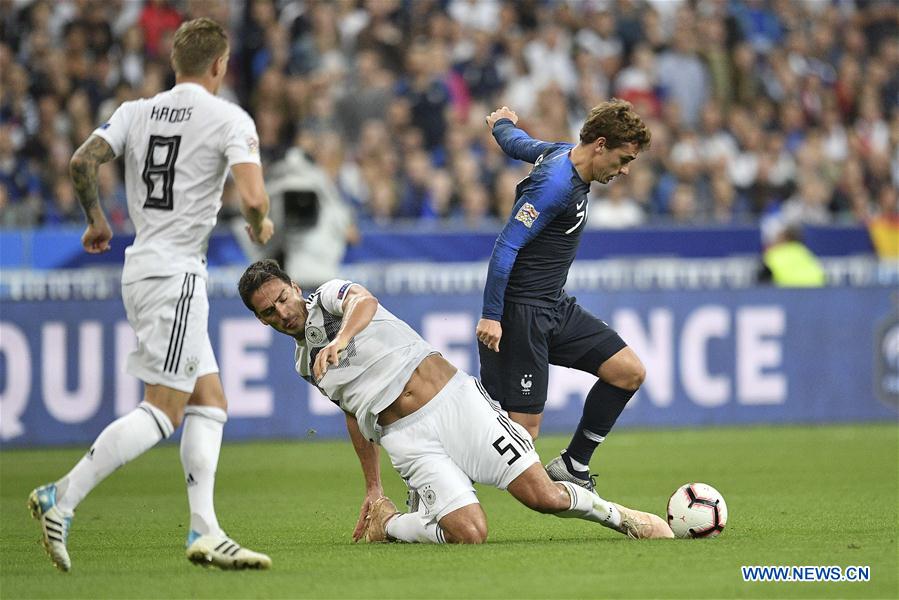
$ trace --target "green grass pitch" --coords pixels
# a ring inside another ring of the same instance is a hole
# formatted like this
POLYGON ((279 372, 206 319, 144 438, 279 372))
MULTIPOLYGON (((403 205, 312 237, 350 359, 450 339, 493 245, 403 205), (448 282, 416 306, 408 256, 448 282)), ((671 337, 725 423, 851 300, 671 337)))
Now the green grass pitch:
MULTIPOLYGON (((889 424, 807 427, 759 427, 658 431, 617 431, 599 451, 592 466, 600 472, 599 491, 606 498, 663 515, 668 494, 687 481, 704 481, 717 487, 727 498, 731 521, 720 539, 635 542, 593 524, 531 513, 502 491, 479 488, 491 529, 488 543, 480 547, 351 544, 350 536, 363 494, 361 474, 349 442, 226 443, 222 450, 217 487, 217 511, 225 529, 242 544, 271 554, 275 566, 268 572, 221 572, 192 566, 183 556, 188 514, 177 447, 171 443, 151 451, 109 478, 79 507, 68 542, 74 570, 67 574, 55 571, 38 543, 39 529, 24 507, 30 489, 61 475, 80 457, 84 449, 4 450, 0 456, 2 511, 0 543, 0 597, 5 598, 485 598, 712 597, 897 598, 899 427, 889 424), (740 574, 740 565, 869 565, 872 581, 865 583, 745 583, 740 574)), ((385 489, 400 505, 405 497, 402 482, 384 461, 385 489)), ((551 457, 567 440, 548 436, 537 441, 542 457, 551 457)))

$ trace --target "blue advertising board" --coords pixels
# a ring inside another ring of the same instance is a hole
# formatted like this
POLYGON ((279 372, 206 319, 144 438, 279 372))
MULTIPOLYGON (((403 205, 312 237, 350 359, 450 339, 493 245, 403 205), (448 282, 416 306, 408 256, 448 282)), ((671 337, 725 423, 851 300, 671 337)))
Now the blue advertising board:
MULTIPOLYGON (((896 420, 899 401, 899 317, 888 287, 805 290, 762 289, 701 291, 588 293, 579 296, 580 303, 615 327, 647 366, 647 379, 618 422, 623 427, 674 427, 733 424, 896 420)), ((89 443, 113 419, 131 410, 141 399, 140 383, 125 372, 126 357, 136 343, 119 300, 87 301, 3 302, 0 322, 0 441, 4 447, 89 443)), ((259 323, 235 297, 211 301, 210 331, 230 407, 225 440, 344 436, 344 420, 335 406, 294 373, 292 340, 259 323)), ((474 332, 481 303, 480 293, 450 295, 380 295, 380 302, 415 328, 460 368, 477 375, 478 363, 474 332)), ((583 398, 596 379, 585 373, 552 367, 543 431, 570 431, 579 419, 583 398)))

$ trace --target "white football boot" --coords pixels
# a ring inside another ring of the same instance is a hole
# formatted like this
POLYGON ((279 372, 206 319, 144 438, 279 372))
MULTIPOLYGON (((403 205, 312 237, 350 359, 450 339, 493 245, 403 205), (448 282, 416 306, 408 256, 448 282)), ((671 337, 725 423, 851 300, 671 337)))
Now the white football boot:
POLYGON ((59 570, 67 572, 71 569, 71 563, 66 546, 67 538, 72 518, 64 516, 57 506, 57 492, 56 485, 52 483, 37 488, 31 492, 27 503, 33 517, 40 522, 42 533, 42 544, 50 557, 53 563, 59 570))
POLYGON ((257 569, 262 570, 270 569, 272 562, 269 556, 242 547, 224 533, 217 535, 202 535, 195 531, 191 530, 187 542, 186 556, 192 563, 204 566, 213 566, 225 570, 257 569))

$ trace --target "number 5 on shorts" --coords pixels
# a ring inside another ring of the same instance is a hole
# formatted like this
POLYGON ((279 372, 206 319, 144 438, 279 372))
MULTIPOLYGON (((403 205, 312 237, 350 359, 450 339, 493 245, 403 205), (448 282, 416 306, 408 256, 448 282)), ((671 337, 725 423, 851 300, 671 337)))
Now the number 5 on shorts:
POLYGON ((502 457, 508 452, 511 451, 513 456, 506 464, 511 465, 522 456, 520 453, 513 445, 511 441, 506 445, 502 447, 500 445, 505 441, 506 437, 501 435, 499 438, 494 441, 492 445, 502 457))

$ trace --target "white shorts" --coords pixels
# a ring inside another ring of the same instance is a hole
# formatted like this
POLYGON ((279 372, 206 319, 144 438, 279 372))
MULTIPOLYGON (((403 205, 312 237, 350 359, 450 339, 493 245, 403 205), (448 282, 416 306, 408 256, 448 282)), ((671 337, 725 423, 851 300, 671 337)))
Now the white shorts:
POLYGON ((478 501, 472 483, 476 482, 504 489, 524 471, 539 460, 530 435, 523 427, 512 421, 486 393, 477 380, 460 370, 434 398, 418 411, 383 428, 380 442, 389 455, 393 465, 410 487, 417 490, 421 498, 420 511, 424 519, 437 521, 450 512, 478 501))
POLYGON ((137 337, 137 347, 128 357, 127 372, 148 384, 158 384, 191 394, 198 377, 219 371, 207 330, 209 309, 205 278, 189 273, 173 276, 142 279, 122 286, 123 299, 128 319, 137 337))

